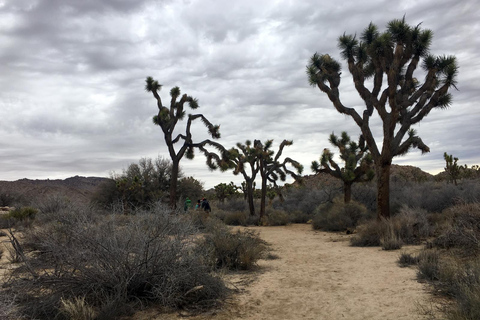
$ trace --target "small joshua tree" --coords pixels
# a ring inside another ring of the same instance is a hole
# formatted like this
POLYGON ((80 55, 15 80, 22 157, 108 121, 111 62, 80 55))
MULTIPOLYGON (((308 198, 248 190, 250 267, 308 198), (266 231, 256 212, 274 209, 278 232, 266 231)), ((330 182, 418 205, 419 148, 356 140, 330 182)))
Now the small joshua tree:
POLYGON ((277 180, 285 181, 288 174, 298 180, 302 179, 300 176, 303 170, 303 166, 298 162, 288 157, 281 161, 280 160, 285 146, 289 146, 293 144, 293 142, 288 140, 283 140, 276 154, 271 148, 273 140, 267 140, 263 145, 259 140, 255 140, 254 145, 255 149, 258 150, 260 173, 262 178, 261 195, 261 200, 260 217, 264 217, 265 213, 267 190, 267 182, 272 183, 274 188, 278 189, 277 180), (295 171, 290 170, 289 166, 293 167, 295 171))
POLYGON ((448 155, 445 151, 444 156, 444 158, 446 162, 445 172, 447 173, 449 177, 449 181, 453 182, 456 186, 457 185, 457 181, 461 176, 464 167, 463 167, 457 163, 459 159, 457 157, 453 157, 453 155, 448 155))
POLYGON ((317 161, 313 161, 311 168, 316 173, 327 173, 343 181, 344 197, 344 202, 347 203, 351 201, 351 188, 353 183, 358 182, 366 182, 372 180, 374 176, 373 163, 372 157, 368 152, 368 148, 362 135, 360 135, 358 144, 351 140, 346 132, 342 132, 340 140, 333 132, 330 136, 329 140, 331 144, 339 149, 341 159, 345 164, 342 169, 333 159, 334 155, 329 149, 325 148, 320 159, 320 165, 317 161))
POLYGON ((232 182, 228 183, 230 184, 222 183, 221 183, 215 186, 214 187, 216 197, 220 202, 224 202, 224 200, 228 197, 233 195, 238 194, 237 191, 239 188, 232 182))
POLYGON ((237 148, 231 148, 228 152, 228 157, 234 168, 234 175, 242 174, 246 182, 242 184, 242 189, 246 196, 249 207, 250 215, 255 215, 254 200, 254 196, 255 180, 260 169, 259 162, 259 150, 253 146, 250 140, 246 140, 245 144, 237 143, 237 148))
POLYGON ((189 114, 188 117, 185 132, 174 136, 174 131, 179 121, 183 120, 186 114, 185 109, 186 102, 191 109, 196 110, 199 106, 197 99, 185 94, 181 95, 179 87, 175 87, 170 90, 170 106, 164 106, 158 92, 161 90, 162 86, 155 80, 151 77, 147 77, 146 80, 145 90, 152 93, 157 102, 158 112, 153 118, 153 123, 161 127, 172 163, 171 181, 170 188, 170 206, 174 209, 176 206, 177 181, 178 177, 180 160, 185 156, 189 159, 194 159, 194 147, 199 149, 207 156, 207 164, 211 169, 215 169, 219 167, 226 170, 226 164, 221 157, 214 153, 208 151, 205 146, 210 145, 222 151, 226 150, 219 144, 208 139, 202 141, 198 143, 194 143, 192 138, 191 127, 193 121, 200 119, 207 128, 209 133, 214 140, 220 138, 219 125, 214 125, 202 114, 189 114), (175 144, 179 144, 179 150, 175 149, 175 144))

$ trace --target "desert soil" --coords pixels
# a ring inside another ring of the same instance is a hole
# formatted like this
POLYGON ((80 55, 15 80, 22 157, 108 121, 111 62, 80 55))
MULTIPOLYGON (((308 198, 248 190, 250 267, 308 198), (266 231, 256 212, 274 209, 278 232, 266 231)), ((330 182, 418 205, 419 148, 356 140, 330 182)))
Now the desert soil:
MULTIPOLYGON (((135 314, 134 319, 139 320, 180 319, 203 320, 209 319, 216 320, 245 319, 257 320, 264 319, 283 319, 287 320, 304 319, 380 319, 384 320, 411 319, 442 319, 441 314, 437 311, 441 305, 431 294, 427 285, 416 280, 416 270, 412 268, 401 268, 396 264, 401 251, 412 253, 422 250, 420 246, 405 247, 400 251, 385 251, 378 247, 368 248, 349 247, 350 235, 314 231, 309 224, 295 224, 281 227, 248 227, 259 232, 260 236, 271 245, 273 254, 279 258, 271 260, 260 260, 255 271, 227 273, 223 276, 234 292, 221 308, 199 315, 193 315, 183 312, 167 314, 151 309, 135 314)), ((1 277, 8 265, 5 252, 0 270, 1 277)))
MULTIPOLYGON (((278 259, 259 261, 257 270, 253 272, 224 275, 236 292, 222 308, 202 315, 193 316, 182 313, 166 315, 151 311, 138 314, 134 319, 192 319, 196 320, 205 319, 221 320, 234 319, 363 319, 441 319, 441 315, 436 311, 440 305, 435 301, 426 284, 420 283, 416 280, 416 272, 414 268, 401 268, 396 264, 401 251, 385 251, 378 247, 368 248, 349 247, 349 235, 314 231, 308 224, 297 224, 281 227, 253 227, 249 229, 257 230, 263 239, 270 243, 278 259)), ((409 246, 401 250, 411 253, 419 251, 421 246, 409 246)))

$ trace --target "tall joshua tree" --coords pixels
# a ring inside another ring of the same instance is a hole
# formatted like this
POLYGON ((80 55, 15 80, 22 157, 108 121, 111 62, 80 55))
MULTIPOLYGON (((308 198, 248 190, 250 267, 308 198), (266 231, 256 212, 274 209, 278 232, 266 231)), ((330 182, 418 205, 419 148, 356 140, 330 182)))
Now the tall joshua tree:
POLYGON ((344 197, 344 202, 347 203, 351 201, 351 188, 353 183, 358 182, 364 182, 372 180, 374 176, 373 164, 373 160, 369 152, 362 135, 360 135, 358 144, 350 139, 346 132, 342 132, 340 140, 333 132, 330 136, 329 140, 331 144, 339 149, 341 160, 346 164, 342 169, 333 159, 334 155, 329 149, 325 148, 320 159, 320 165, 317 161, 313 161, 311 168, 316 173, 327 173, 343 181, 344 197))
POLYGON ((202 114, 189 114, 187 118, 187 122, 184 133, 180 133, 174 137, 174 131, 179 121, 183 120, 186 114, 185 108, 187 103, 191 109, 196 110, 199 106, 197 99, 185 94, 181 95, 179 87, 175 87, 170 90, 170 106, 164 106, 158 92, 163 88, 158 82, 151 77, 147 77, 146 80, 145 90, 152 93, 157 102, 158 112, 153 118, 153 123, 159 126, 162 130, 172 163, 171 181, 170 188, 170 206, 175 209, 176 205, 177 182, 178 178, 180 160, 186 155, 188 159, 193 159, 194 155, 194 148, 200 149, 207 157, 207 164, 210 168, 214 169, 219 166, 223 169, 225 169, 224 163, 222 158, 216 154, 209 152, 206 148, 207 144, 213 146, 220 150, 225 150, 221 145, 208 139, 195 143, 192 138, 191 127, 193 121, 200 119, 207 128, 209 133, 214 140, 220 138, 219 125, 214 125, 202 114), (179 150, 175 149, 175 144, 179 144, 179 150))
POLYGON ((345 106, 341 101, 339 91, 341 68, 339 63, 329 55, 315 53, 307 66, 307 72, 310 84, 317 87, 326 94, 338 112, 350 116, 360 128, 375 164, 377 183, 377 218, 390 218, 389 193, 389 185, 390 169, 393 157, 406 154, 411 148, 418 148, 424 153, 430 150, 410 127, 418 123, 434 109, 442 109, 448 107, 453 99, 448 91, 451 87, 455 87, 458 69, 455 56, 434 56, 428 53, 433 34, 431 30, 409 25, 403 20, 394 19, 388 23, 386 31, 380 33, 376 25, 372 23, 363 31, 359 39, 354 35, 343 34, 338 40, 342 58, 346 61, 356 89, 365 104, 365 108, 361 114, 352 107, 345 106), (383 140, 378 142, 372 131, 369 123, 375 109, 383 124, 383 140), (421 65, 425 73, 423 85, 413 75, 422 59, 421 65))
POLYGON ((277 180, 285 181, 288 174, 289 175, 300 181, 300 175, 303 170, 303 166, 298 162, 288 157, 281 161, 280 160, 285 146, 289 146, 293 144, 293 142, 288 140, 283 140, 276 154, 271 148, 273 140, 267 140, 263 145, 259 140, 255 140, 254 143, 255 149, 258 150, 259 164, 259 169, 262 180, 261 191, 261 200, 260 217, 264 217, 265 213, 267 190, 267 182, 271 182, 276 189, 278 189, 277 180), (293 167, 295 171, 290 170, 289 166, 293 167))

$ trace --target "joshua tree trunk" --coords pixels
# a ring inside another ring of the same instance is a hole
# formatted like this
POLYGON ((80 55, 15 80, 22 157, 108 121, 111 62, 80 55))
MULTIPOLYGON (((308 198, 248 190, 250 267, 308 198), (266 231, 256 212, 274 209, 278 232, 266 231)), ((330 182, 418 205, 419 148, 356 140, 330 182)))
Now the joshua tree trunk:
POLYGON ((253 185, 253 181, 246 181, 247 193, 248 203, 249 207, 250 215, 253 216, 255 215, 254 202, 254 194, 253 185))
POLYGON ((390 182, 389 184, 390 171, 391 163, 385 164, 381 164, 376 167, 377 189, 377 220, 381 220, 382 218, 386 218, 386 219, 390 218, 389 188, 390 182))
POLYGON ((262 168, 261 170, 262 176, 261 196, 261 203, 260 214, 260 218, 262 218, 265 214, 266 200, 267 182, 267 178, 264 176, 262 168))
POLYGON ((169 203, 171 208, 176 209, 177 202, 176 198, 178 177, 179 173, 179 161, 177 160, 173 160, 172 165, 172 169, 170 185, 170 198, 169 203))
POLYGON ((349 203, 351 200, 351 195, 352 183, 350 182, 344 182, 344 203, 349 203))

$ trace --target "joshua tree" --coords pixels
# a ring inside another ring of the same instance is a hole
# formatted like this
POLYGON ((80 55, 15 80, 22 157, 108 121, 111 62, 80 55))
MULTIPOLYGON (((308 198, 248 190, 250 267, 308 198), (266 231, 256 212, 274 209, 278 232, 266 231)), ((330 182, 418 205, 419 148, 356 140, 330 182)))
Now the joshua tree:
POLYGON ((275 152, 270 149, 274 140, 267 140, 264 145, 258 140, 254 140, 254 146, 257 151, 258 149, 259 165, 259 169, 262 180, 261 191, 261 200, 260 217, 264 217, 265 213, 267 190, 267 182, 271 182, 274 188, 278 189, 277 181, 280 179, 281 181, 285 181, 287 175, 292 175, 296 180, 300 180, 300 175, 303 170, 303 166, 299 163, 291 158, 287 157, 282 161, 279 160, 283 152, 284 147, 292 145, 294 142, 287 140, 283 140, 275 156, 274 157, 275 152), (293 166, 296 172, 289 169, 288 165, 293 166))
POLYGON ((232 182, 228 183, 230 184, 222 183, 221 183, 215 186, 214 187, 216 198, 221 201, 219 202, 224 202, 225 199, 230 196, 237 194, 237 190, 240 189, 232 182))
POLYGON ((256 177, 260 169, 259 158, 260 151, 252 145, 251 141, 247 140, 245 144, 237 143, 237 148, 230 149, 228 153, 228 157, 231 163, 233 163, 235 168, 233 173, 237 175, 241 173, 245 180, 245 184, 242 183, 242 189, 246 195, 249 207, 250 215, 255 215, 254 200, 254 186, 256 177))
POLYGON ((459 179, 464 168, 465 167, 463 167, 457 163, 459 159, 457 157, 453 157, 453 155, 448 155, 445 151, 444 156, 444 158, 446 162, 445 172, 447 173, 449 177, 449 181, 452 181, 456 186, 457 184, 457 179, 459 179))
POLYGON ((351 188, 353 183, 358 182, 364 182, 372 180, 374 176, 374 171, 372 167, 373 161, 362 135, 360 135, 358 144, 355 142, 350 140, 350 138, 346 132, 342 132, 340 140, 333 132, 330 136, 329 140, 331 144, 339 149, 341 159, 345 164, 344 168, 340 168, 338 164, 333 159, 334 154, 329 149, 325 148, 320 159, 320 165, 317 161, 313 161, 311 167, 314 172, 317 173, 325 172, 343 181, 344 187, 344 202, 347 203, 351 201, 351 188))
POLYGON ((198 143, 194 143, 192 139, 191 127, 193 120, 200 119, 207 128, 209 133, 214 140, 220 138, 219 125, 214 125, 202 114, 188 115, 187 123, 184 134, 180 133, 174 137, 174 131, 177 124, 180 120, 184 119, 186 113, 184 109, 186 102, 190 108, 194 110, 199 107, 198 100, 185 94, 181 95, 179 87, 175 87, 170 90, 170 94, 171 98, 169 107, 163 105, 160 97, 158 93, 162 87, 158 82, 151 77, 147 77, 145 87, 146 91, 152 93, 157 102, 158 114, 153 117, 153 122, 162 129, 172 163, 171 181, 170 188, 170 204, 172 208, 176 207, 177 182, 178 178, 180 160, 186 155, 188 159, 193 159, 194 155, 194 148, 199 148, 207 157, 207 164, 210 168, 215 169, 219 166, 223 169, 226 169, 226 164, 221 157, 214 153, 209 152, 204 146, 211 145, 224 152, 224 148, 219 144, 208 139, 198 143), (177 152, 174 146, 177 142, 180 146, 177 152))
POLYGON ((412 147, 420 149, 424 153, 430 150, 410 127, 418 123, 434 109, 442 109, 450 106, 452 98, 448 90, 455 86, 458 69, 455 56, 435 56, 428 54, 433 34, 430 30, 408 25, 404 18, 393 20, 388 23, 386 32, 380 33, 376 25, 371 22, 358 39, 355 35, 343 35, 338 38, 342 58, 347 62, 356 90, 365 103, 365 109, 360 114, 355 108, 345 106, 341 101, 339 91, 341 68, 339 63, 328 54, 313 54, 307 68, 310 85, 316 86, 327 95, 338 112, 350 116, 360 128, 375 164, 377 183, 377 216, 386 218, 390 217, 389 194, 389 185, 390 169, 393 157, 406 154, 412 147), (383 123, 383 141, 378 143, 372 132, 369 121, 375 109, 383 123), (426 79, 422 85, 413 75, 421 60, 426 79))

